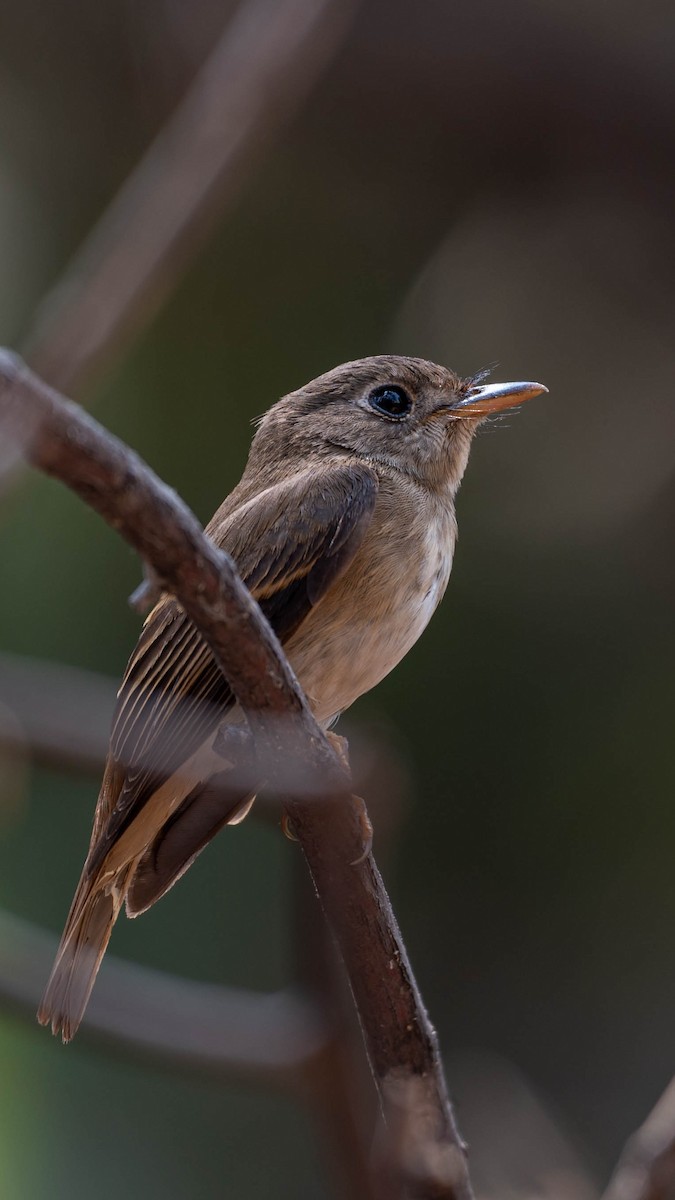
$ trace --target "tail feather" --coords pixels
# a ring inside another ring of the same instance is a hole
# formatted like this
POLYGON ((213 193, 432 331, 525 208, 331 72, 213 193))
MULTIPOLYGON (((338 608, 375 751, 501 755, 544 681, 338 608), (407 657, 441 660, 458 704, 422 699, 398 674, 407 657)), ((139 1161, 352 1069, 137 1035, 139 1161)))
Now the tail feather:
POLYGON ((53 1034, 61 1033, 63 1043, 69 1042, 77 1031, 89 999, 95 979, 123 900, 123 889, 115 887, 109 891, 100 887, 92 889, 73 912, 68 920, 47 987, 38 1012, 38 1021, 44 1025, 51 1024, 53 1034))
MULTIPOLYGON (((108 846, 104 837, 106 826, 100 798, 89 853, 68 917, 51 975, 37 1015, 40 1024, 47 1025, 67 1043, 75 1035, 83 1016, 114 925, 125 899, 129 917, 146 910, 176 882, 221 827, 242 820, 252 805, 255 795, 250 786, 250 764, 240 764, 210 775, 207 782, 199 782, 186 793, 179 790, 190 773, 172 782, 171 777, 153 794, 129 827, 108 846)), ((106 790, 110 762, 100 796, 109 798, 110 787, 106 790)), ((218 752, 214 759, 221 765, 225 758, 218 752)))

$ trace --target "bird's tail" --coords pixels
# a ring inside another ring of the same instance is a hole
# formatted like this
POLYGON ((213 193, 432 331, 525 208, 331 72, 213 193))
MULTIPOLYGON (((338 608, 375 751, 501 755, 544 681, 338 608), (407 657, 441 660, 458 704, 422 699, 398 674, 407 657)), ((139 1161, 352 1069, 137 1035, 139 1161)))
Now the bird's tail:
POLYGON ((213 773, 206 782, 198 782, 186 794, 180 790, 184 781, 168 779, 150 798, 139 815, 117 841, 106 839, 106 814, 112 812, 121 787, 113 772, 120 769, 109 760, 100 796, 89 852, 38 1014, 40 1024, 50 1025, 54 1034, 60 1033, 64 1042, 70 1041, 81 1023, 112 929, 126 898, 128 916, 135 916, 156 902, 188 868, 204 847, 223 825, 241 821, 252 805, 255 793, 251 787, 251 764, 246 754, 238 753, 232 735, 226 743, 229 749, 228 760, 218 751, 214 760, 220 765, 234 757, 227 770, 213 773))
POLYGON ((87 1005, 95 979, 123 901, 125 890, 123 882, 119 878, 107 887, 95 880, 88 886, 81 885, 70 912, 53 967, 38 1013, 38 1021, 44 1025, 50 1024, 54 1035, 60 1032, 64 1043, 69 1042, 77 1031, 87 1005))

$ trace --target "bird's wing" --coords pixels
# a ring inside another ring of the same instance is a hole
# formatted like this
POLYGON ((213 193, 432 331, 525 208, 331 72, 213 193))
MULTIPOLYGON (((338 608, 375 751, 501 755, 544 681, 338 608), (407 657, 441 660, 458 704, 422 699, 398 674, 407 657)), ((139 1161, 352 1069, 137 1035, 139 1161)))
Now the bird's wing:
MULTIPOLYGON (((161 784, 192 755, 216 727, 235 700, 206 643, 174 600, 164 597, 150 614, 122 681, 112 730, 109 759, 96 814, 89 859, 84 871, 89 878, 96 873, 111 848, 161 784)), ((361 542, 373 512, 378 485, 376 475, 364 465, 347 465, 306 471, 262 493, 230 514, 221 525, 212 524, 211 536, 233 557, 240 573, 282 642, 287 641, 348 565, 361 542)))

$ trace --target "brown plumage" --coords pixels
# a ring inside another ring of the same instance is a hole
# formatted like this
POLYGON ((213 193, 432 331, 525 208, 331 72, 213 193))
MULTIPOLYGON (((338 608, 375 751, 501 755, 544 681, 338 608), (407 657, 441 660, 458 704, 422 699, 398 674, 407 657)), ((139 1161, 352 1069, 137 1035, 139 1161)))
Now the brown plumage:
MULTIPOLYGON (((456 535, 454 498, 466 465, 473 433, 485 414, 546 389, 531 384, 478 387, 443 368, 419 359, 383 356, 345 364, 278 402, 260 421, 242 479, 206 528, 213 540, 231 554, 241 574, 278 635, 319 720, 326 724, 388 673, 421 634, 448 584, 456 535)), ((242 715, 210 652, 175 600, 164 596, 148 618, 121 685, 89 851, 38 1017, 68 1042, 78 1027, 114 923, 124 902, 131 917, 149 908, 180 876, 221 826, 244 819, 256 792, 248 764, 238 755, 236 729, 242 715), (229 738, 223 751, 223 728, 229 738)))

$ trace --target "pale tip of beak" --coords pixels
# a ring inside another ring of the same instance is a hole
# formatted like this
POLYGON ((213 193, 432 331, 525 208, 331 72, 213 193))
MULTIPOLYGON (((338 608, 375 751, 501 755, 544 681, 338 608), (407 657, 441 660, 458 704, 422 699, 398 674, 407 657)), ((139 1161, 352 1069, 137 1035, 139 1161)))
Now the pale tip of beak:
POLYGON ((540 383, 523 381, 500 384, 487 384, 470 388, 464 399, 452 407, 460 416, 486 416, 518 405, 541 394, 548 393, 548 389, 540 383))

